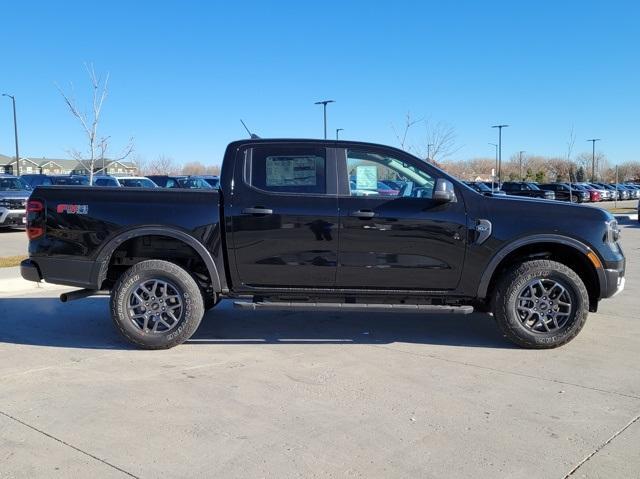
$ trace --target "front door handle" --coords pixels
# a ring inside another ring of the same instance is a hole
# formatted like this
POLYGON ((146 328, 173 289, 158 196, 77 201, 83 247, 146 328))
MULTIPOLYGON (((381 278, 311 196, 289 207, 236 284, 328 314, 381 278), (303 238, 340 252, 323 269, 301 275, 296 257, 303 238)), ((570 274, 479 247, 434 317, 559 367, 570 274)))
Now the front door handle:
POLYGON ((368 210, 359 210, 352 213, 350 215, 358 218, 367 219, 372 218, 375 216, 375 212, 368 210))
POLYGON ((271 209, 266 208, 262 207, 249 207, 242 210, 243 214, 262 215, 269 215, 273 214, 273 210, 271 209))

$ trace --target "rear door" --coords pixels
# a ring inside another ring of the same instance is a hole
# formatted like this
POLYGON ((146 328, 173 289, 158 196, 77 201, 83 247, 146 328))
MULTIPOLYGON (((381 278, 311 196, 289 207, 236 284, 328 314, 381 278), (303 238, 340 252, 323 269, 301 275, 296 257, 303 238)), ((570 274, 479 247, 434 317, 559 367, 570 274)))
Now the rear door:
POLYGON ((340 242, 337 287, 346 288, 451 290, 456 288, 461 277, 466 245, 466 214, 463 199, 460 193, 456 202, 443 204, 432 200, 432 194, 439 172, 413 157, 391 149, 356 145, 338 151, 340 242), (377 185, 380 179, 398 180, 403 186, 392 194, 377 185))
POLYGON ((232 238, 230 255, 234 257, 235 268, 231 271, 236 290, 270 287, 331 287, 335 285, 338 245, 338 227, 336 166, 333 151, 320 143, 277 143, 273 142, 245 146, 238 151, 235 164, 234 179, 230 200, 225 206, 226 223, 232 238))

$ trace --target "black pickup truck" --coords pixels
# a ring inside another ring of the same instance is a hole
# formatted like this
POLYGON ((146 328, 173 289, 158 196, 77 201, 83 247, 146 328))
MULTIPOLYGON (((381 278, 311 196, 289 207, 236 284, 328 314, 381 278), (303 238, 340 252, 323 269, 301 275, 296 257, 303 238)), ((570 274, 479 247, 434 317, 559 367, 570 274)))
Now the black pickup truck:
POLYGON ((21 273, 25 279, 75 286, 83 289, 61 295, 63 302, 109 291, 112 319, 122 335, 140 347, 151 349, 169 348, 185 341, 195 332, 206 310, 214 307, 222 298, 233 298, 238 308, 445 313, 491 312, 505 337, 526 348, 551 348, 564 344, 576 336, 601 298, 611 297, 624 287, 625 258, 618 242, 619 229, 613 216, 601 209, 507 196, 483 196, 429 163, 394 148, 366 143, 341 141, 252 139, 231 143, 224 154, 220 190, 152 189, 48 186, 35 188, 28 203, 29 259, 22 262, 21 273), (398 190, 379 189, 381 180, 393 181, 398 190))

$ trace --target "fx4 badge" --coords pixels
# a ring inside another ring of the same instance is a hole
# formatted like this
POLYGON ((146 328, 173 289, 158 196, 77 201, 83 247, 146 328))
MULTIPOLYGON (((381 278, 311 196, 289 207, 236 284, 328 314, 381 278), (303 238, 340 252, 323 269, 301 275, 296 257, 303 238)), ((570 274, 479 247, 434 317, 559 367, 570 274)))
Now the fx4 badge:
POLYGON ((74 214, 84 215, 88 214, 88 205, 68 204, 58 204, 57 207, 57 213, 74 214))

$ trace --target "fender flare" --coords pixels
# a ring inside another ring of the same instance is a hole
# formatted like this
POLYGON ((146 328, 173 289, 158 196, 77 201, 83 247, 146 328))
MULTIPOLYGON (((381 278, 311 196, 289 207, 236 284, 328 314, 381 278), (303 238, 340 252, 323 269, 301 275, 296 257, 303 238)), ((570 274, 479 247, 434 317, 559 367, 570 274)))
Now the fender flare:
POLYGON ((106 277, 108 266, 111 258, 115 250, 124 242, 134 238, 146 236, 164 236, 179 240, 183 242, 195 250, 205 264, 211 278, 214 291, 220 292, 222 288, 218 271, 211 253, 206 249, 202 243, 192 236, 178 229, 163 227, 138 227, 133 229, 120 233, 108 241, 101 249, 96 259, 96 268, 93 273, 95 279, 95 283, 99 288, 106 277))
MULTIPOLYGON (((497 268, 504 258, 512 252, 524 246, 536 243, 555 243, 571 247, 585 255, 594 251, 589 246, 573 238, 558 234, 539 234, 516 240, 506 245, 495 254, 487 265, 482 275, 477 292, 477 297, 482 299, 486 298, 491 280, 497 268)), ((603 268, 595 268, 598 277, 600 289, 606 286, 606 277, 603 268)))

